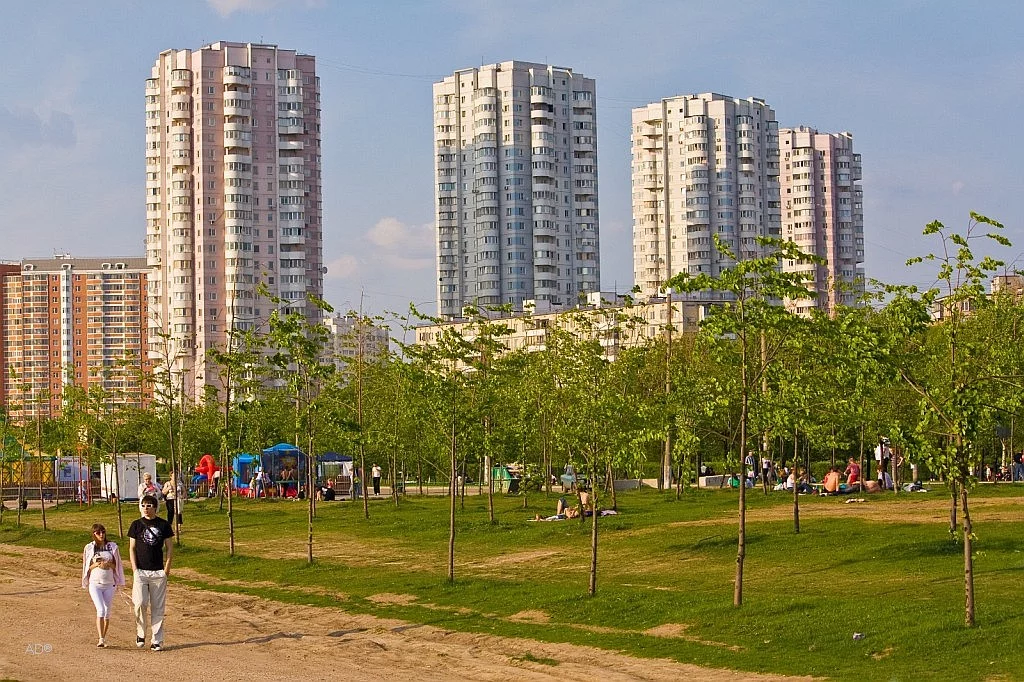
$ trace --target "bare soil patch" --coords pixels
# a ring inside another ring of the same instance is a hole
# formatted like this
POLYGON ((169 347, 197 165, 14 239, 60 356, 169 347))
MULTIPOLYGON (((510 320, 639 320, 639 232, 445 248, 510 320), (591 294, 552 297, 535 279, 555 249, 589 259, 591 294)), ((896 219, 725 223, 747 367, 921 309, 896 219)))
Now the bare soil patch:
MULTIPOLYGON (((724 682, 808 679, 701 668, 659 659, 639 659, 596 648, 450 631, 400 620, 347 613, 340 609, 284 604, 245 595, 219 593, 172 582, 169 589, 166 650, 158 653, 134 648, 134 627, 126 590, 116 596, 107 650, 95 648, 95 612, 86 591, 80 588, 80 557, 69 553, 0 545, 0 677, 24 680, 79 680, 85 671, 101 671, 115 679, 148 679, 157 673, 161 680, 231 679, 384 680, 415 678, 421 680, 521 680, 550 682, 569 680, 666 680, 689 679, 724 682)), ((180 570, 189 580, 210 581, 208 577, 180 570)))

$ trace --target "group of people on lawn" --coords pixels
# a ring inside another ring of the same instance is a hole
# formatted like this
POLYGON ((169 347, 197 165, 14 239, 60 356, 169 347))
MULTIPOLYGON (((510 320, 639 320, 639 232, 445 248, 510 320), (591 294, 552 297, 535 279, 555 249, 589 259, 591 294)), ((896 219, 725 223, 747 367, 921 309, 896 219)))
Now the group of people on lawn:
MULTIPOLYGON (((822 495, 840 495, 858 492, 870 493, 893 489, 894 483, 890 471, 892 453, 887 439, 881 438, 874 454, 877 463, 878 481, 863 481, 861 473, 861 466, 854 457, 850 457, 844 471, 838 466, 830 467, 823 480, 818 492, 822 495)), ((781 479, 777 474, 774 462, 765 455, 761 460, 761 479, 764 484, 780 491, 793 491, 795 487, 799 493, 816 493, 813 479, 809 480, 806 472, 798 476, 794 469, 784 468, 781 479)), ((747 470, 745 486, 753 487, 759 477, 754 467, 758 460, 750 453, 745 460, 747 470)), ((731 488, 738 488, 741 483, 739 475, 733 472, 728 481, 731 488)), ((917 467, 912 465, 913 478, 916 486, 917 474, 917 467)))

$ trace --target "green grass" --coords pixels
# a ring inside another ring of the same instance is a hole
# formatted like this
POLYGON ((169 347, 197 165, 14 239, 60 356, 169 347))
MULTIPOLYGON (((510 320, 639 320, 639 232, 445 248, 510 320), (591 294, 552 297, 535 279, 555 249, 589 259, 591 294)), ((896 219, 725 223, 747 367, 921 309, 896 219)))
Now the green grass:
MULTIPOLYGON (((802 533, 793 534, 790 495, 750 493, 744 606, 732 608, 732 585, 736 553, 735 492, 688 491, 681 502, 649 490, 619 495, 620 516, 601 518, 598 596, 586 597, 590 526, 576 522, 534 523, 525 520, 553 508, 556 497, 531 496, 529 509, 522 509, 522 498, 497 498, 497 524, 487 523, 486 498, 468 497, 458 519, 456 584, 446 583, 447 499, 408 497, 397 511, 389 501, 373 501, 368 522, 359 503, 322 503, 316 523, 316 563, 305 563, 306 505, 287 501, 238 502, 235 513, 237 555, 227 557, 226 515, 206 501, 187 505, 182 545, 174 562, 214 579, 172 578, 204 588, 396 618, 449 629, 590 645, 632 654, 742 670, 815 675, 849 680, 1024 679, 1024 601, 1024 543, 1020 542, 1024 486, 983 486, 975 495, 977 627, 963 628, 962 549, 948 538, 942 489, 927 495, 873 496, 864 504, 844 505, 841 499, 801 497, 802 533), (374 597, 381 593, 411 595, 405 605, 374 597), (656 637, 644 631, 675 625, 675 637, 656 637)), ((116 512, 108 505, 82 511, 72 504, 48 512, 49 532, 40 531, 38 513, 26 513, 22 529, 13 528, 14 514, 5 511, 0 541, 80 552, 94 520, 116 533, 116 512)), ((124 505, 127 520, 135 507, 124 505)))

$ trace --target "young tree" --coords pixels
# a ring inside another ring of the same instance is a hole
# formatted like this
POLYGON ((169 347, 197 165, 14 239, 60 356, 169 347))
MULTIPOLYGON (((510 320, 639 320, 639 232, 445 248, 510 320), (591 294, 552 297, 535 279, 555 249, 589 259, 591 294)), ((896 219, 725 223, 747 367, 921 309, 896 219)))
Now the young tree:
MULTIPOLYGON (((717 275, 680 273, 666 282, 666 286, 682 292, 715 291, 727 293, 732 301, 715 309, 702 328, 703 333, 716 339, 735 338, 735 343, 718 344, 719 348, 733 354, 739 377, 740 421, 740 461, 745 460, 750 434, 750 406, 752 397, 759 388, 772 355, 760 353, 761 333, 774 332, 781 337, 794 322, 796 316, 781 305, 781 300, 807 298, 812 295, 803 284, 807 276, 799 272, 780 272, 780 259, 804 262, 816 262, 815 258, 800 251, 794 243, 759 236, 758 241, 766 254, 757 258, 738 260, 732 250, 715 234, 715 249, 735 264, 722 269, 717 275)), ((733 604, 738 607, 742 604, 744 562, 746 553, 746 487, 741 484, 739 489, 738 544, 733 604)))
POLYGON ((907 333, 921 333, 921 304, 938 307, 943 318, 935 330, 938 346, 943 352, 943 371, 917 377, 905 368, 900 368, 901 377, 920 395, 920 418, 918 429, 922 443, 931 445, 926 452, 930 466, 944 476, 959 497, 962 526, 965 597, 965 623, 969 628, 975 624, 975 602, 973 556, 974 535, 969 506, 969 492, 981 461, 978 440, 979 429, 988 409, 987 388, 995 382, 1013 382, 1019 388, 1019 376, 990 376, 987 371, 992 350, 990 340, 966 333, 971 312, 992 305, 985 291, 986 280, 1004 264, 989 255, 978 259, 974 253, 975 244, 981 241, 1008 247, 1011 243, 998 232, 1004 225, 972 211, 966 229, 958 233, 936 220, 925 227, 924 235, 936 235, 941 247, 937 252, 909 260, 908 265, 927 261, 938 263, 937 286, 924 292, 915 302, 913 290, 897 289, 892 306, 907 312, 901 316, 907 333), (941 437, 941 444, 935 446, 935 436, 941 437))
MULTIPOLYGON (((546 354, 550 355, 554 395, 561 406, 551 423, 554 443, 568 454, 570 461, 575 457, 583 459, 590 484, 588 505, 584 505, 580 494, 581 524, 588 506, 591 510, 591 554, 588 594, 596 595, 598 559, 599 476, 605 477, 608 484, 614 488, 614 471, 620 467, 636 467, 646 445, 661 440, 663 433, 659 412, 642 403, 626 389, 634 373, 611 367, 603 341, 616 340, 621 330, 617 311, 602 310, 564 313, 549 334, 546 354)), ((620 320, 627 324, 633 320, 620 320)))
MULTIPOLYGON (((313 562, 315 498, 312 488, 315 482, 316 436, 321 414, 321 393, 325 384, 335 378, 335 364, 325 360, 329 331, 323 324, 312 324, 302 310, 288 307, 287 301, 270 295, 263 286, 260 294, 266 296, 275 306, 269 318, 266 342, 269 353, 268 361, 277 379, 285 385, 294 402, 295 438, 297 448, 301 437, 306 446, 307 464, 306 480, 308 509, 308 529, 307 558, 309 563, 313 562)), ((306 303, 330 314, 334 310, 324 301, 308 294, 306 303)))

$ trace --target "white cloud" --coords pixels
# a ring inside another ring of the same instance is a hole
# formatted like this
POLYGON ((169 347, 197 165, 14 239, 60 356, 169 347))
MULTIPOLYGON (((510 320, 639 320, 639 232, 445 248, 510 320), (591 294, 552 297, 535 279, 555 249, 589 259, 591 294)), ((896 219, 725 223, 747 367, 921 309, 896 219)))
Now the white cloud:
POLYGON ((66 149, 76 146, 77 138, 73 118, 63 111, 51 110, 42 115, 34 110, 28 108, 0 106, 0 142, 15 147, 32 147, 49 146, 66 149))
POLYGON ((264 13, 272 10, 279 6, 287 5, 293 7, 298 4, 307 8, 324 7, 324 0, 304 0, 300 2, 296 0, 207 0, 208 4, 219 14, 225 18, 236 12, 264 13))
POLYGON ((362 268, 361 264, 358 258, 351 254, 343 254, 327 263, 327 271, 326 278, 331 279, 358 279, 362 268))
POLYGON ((960 194, 966 185, 963 181, 956 180, 952 184, 952 192, 955 196, 960 194))
POLYGON ((422 270, 431 268, 434 262, 432 257, 425 257, 413 258, 392 254, 385 254, 380 257, 382 263, 392 269, 398 270, 411 271, 422 270))
POLYGON ((378 221, 365 235, 368 240, 382 251, 392 253, 397 251, 406 256, 421 258, 432 255, 434 247, 433 236, 431 224, 415 225, 407 225, 393 217, 385 217, 378 221))

